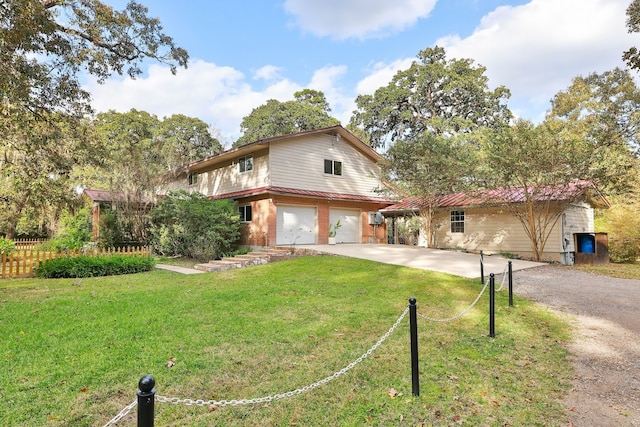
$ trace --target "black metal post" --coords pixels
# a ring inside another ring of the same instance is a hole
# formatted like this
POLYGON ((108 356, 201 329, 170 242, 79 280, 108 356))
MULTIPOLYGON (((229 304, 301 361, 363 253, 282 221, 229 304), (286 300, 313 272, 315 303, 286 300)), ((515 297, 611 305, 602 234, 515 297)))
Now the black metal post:
POLYGON ((419 376, 418 341, 417 328, 417 315, 416 298, 409 298, 410 331, 411 351, 412 383, 412 392, 413 396, 419 396, 420 393, 419 376))
POLYGON ((508 280, 509 300, 509 306, 512 307, 513 305, 513 278, 512 261, 508 261, 508 280))
POLYGON ((483 285, 485 284, 484 271, 483 255, 483 251, 481 249, 480 254, 480 262, 481 280, 481 284, 483 285))
POLYGON ((495 274, 491 272, 489 282, 489 308, 490 312, 489 337, 495 337, 495 274))
POLYGON ((137 392, 138 400, 137 404, 138 410, 137 427, 154 427, 154 417, 155 387, 155 379, 150 375, 146 375, 139 380, 139 391, 137 392))

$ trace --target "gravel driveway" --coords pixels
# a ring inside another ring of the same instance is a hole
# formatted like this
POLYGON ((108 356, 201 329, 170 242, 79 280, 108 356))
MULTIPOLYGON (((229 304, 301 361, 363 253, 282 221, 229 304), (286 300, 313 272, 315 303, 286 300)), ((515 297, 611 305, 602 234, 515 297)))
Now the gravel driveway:
POLYGON ((619 279, 596 275, 561 266, 546 266, 514 272, 514 294, 527 298, 547 306, 554 311, 568 315, 575 328, 575 339, 568 345, 575 374, 572 389, 564 401, 568 409, 571 421, 570 426, 583 427, 640 426, 640 280, 619 279))

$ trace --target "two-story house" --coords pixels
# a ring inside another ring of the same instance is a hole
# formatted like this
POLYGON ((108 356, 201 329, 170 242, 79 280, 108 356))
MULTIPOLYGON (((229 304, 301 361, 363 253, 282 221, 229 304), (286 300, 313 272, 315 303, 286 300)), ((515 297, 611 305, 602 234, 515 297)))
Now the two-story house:
POLYGON ((259 140, 189 164, 167 190, 183 189, 192 192, 199 192, 213 199, 232 199, 237 202, 242 224, 242 244, 252 246, 267 246, 309 244, 326 244, 331 230, 339 223, 335 236, 338 243, 386 242, 386 228, 379 210, 394 203, 385 193, 378 162, 380 155, 340 125, 259 140))

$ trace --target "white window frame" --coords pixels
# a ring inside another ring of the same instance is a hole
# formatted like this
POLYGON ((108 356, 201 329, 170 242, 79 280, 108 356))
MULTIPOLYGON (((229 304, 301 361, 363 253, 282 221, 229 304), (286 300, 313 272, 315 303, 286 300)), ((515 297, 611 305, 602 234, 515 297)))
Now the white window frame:
POLYGON ((195 185, 198 183, 198 179, 199 175, 198 173, 189 173, 188 176, 188 185, 191 186, 195 185))
POLYGON ((450 213, 450 229, 451 233, 465 233, 465 210, 452 210, 450 213))

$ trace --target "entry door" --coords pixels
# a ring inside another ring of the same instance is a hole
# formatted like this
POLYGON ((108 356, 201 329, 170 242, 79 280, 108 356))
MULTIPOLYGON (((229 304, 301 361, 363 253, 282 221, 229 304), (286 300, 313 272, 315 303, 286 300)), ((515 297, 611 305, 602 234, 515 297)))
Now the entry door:
POLYGON ((336 233, 336 243, 360 243, 361 228, 360 225, 360 211, 345 209, 330 209, 330 224, 335 225, 339 219, 340 221, 340 227, 336 233))
POLYGON ((280 245, 315 244, 317 241, 317 212, 315 207, 285 206, 277 206, 277 213, 276 236, 276 244, 280 245))

